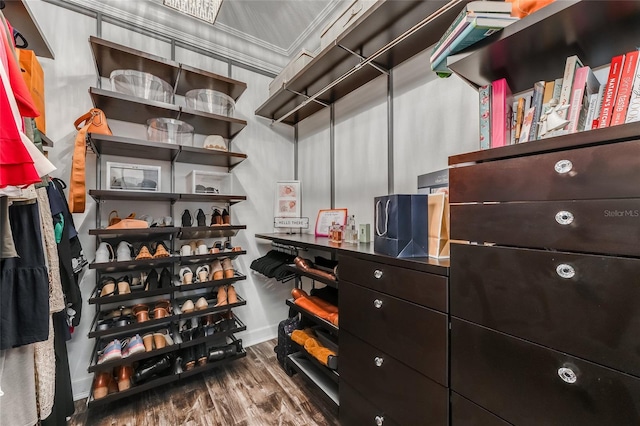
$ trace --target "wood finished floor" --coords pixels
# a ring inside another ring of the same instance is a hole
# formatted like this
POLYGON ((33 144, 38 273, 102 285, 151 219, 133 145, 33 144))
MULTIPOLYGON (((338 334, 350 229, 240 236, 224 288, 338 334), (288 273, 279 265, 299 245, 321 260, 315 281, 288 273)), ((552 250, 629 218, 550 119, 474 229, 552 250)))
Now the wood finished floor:
POLYGON ((277 362, 273 349, 276 339, 246 348, 247 356, 224 366, 179 382, 170 384, 162 389, 154 389, 111 404, 87 410, 85 400, 76 401, 76 412, 69 422, 70 426, 88 425, 149 426, 203 425, 262 426, 279 425, 286 426, 338 425, 337 410, 321 398, 319 391, 311 386, 298 374, 288 377, 277 362))

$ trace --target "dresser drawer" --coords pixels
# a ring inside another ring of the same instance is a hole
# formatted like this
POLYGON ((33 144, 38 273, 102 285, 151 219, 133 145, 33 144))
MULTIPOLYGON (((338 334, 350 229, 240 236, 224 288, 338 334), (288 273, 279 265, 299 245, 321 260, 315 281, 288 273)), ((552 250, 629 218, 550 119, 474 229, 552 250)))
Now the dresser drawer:
POLYGON ((537 426, 544 425, 575 426, 632 425, 640 424, 640 379, 519 339, 452 317, 451 374, 452 390, 473 401, 504 419, 518 426, 537 426))
POLYGON ((454 392, 451 392, 451 405, 452 419, 451 426, 509 426, 512 425, 479 406, 454 392))
POLYGON ((464 240, 481 243, 485 242, 533 248, 551 248, 560 250, 640 256, 640 199, 628 199, 626 200, 600 200, 487 204, 451 205, 451 239, 464 240))
POLYGON ((401 426, 401 424, 391 419, 390 415, 373 405, 354 389, 345 382, 341 382, 339 388, 339 398, 340 402, 339 419, 341 426, 378 426, 379 423, 383 426, 401 426))
POLYGON ((422 305, 445 312, 447 311, 447 277, 400 267, 388 265, 347 256, 339 256, 339 279, 348 281, 422 305))
MULTIPOLYGON (((379 410, 404 425, 446 425, 448 420, 448 390, 405 365, 388 354, 372 346, 342 330, 340 337, 340 385, 347 383, 364 396, 379 410)), ((341 410, 348 410, 341 399, 341 410)))
MULTIPOLYGON (((340 329, 346 331, 394 357, 410 367, 447 387, 447 363, 448 331, 447 316, 439 312, 378 292, 347 282, 340 279, 340 329)), ((341 338, 341 357, 342 355, 342 336, 341 338)))
POLYGON ((575 199, 631 198, 640 197, 640 185, 638 185, 638 170, 640 170, 640 141, 627 142, 575 149, 476 164, 469 166, 449 169, 451 202, 560 200, 575 199))
POLYGON ((451 248, 452 255, 451 284, 451 313, 455 316, 617 369, 640 376, 640 259, 634 259, 508 248, 453 244, 451 248))

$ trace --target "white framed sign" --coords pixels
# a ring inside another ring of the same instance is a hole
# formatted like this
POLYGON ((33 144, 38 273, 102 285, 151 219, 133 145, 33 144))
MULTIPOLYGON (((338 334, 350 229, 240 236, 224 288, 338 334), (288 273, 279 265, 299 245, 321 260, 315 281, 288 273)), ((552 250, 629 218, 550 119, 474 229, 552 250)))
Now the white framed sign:
POLYGON ((276 187, 274 213, 274 218, 300 218, 301 214, 301 185, 300 181, 278 181, 276 187))
POLYGON ((279 228, 289 228, 308 229, 309 225, 309 217, 299 218, 294 218, 274 217, 274 227, 279 228))

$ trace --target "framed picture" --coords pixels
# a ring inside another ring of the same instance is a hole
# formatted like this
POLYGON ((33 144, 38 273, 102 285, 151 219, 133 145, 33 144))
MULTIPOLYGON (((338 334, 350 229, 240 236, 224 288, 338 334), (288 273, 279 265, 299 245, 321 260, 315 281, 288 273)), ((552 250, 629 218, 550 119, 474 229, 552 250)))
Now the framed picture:
POLYGON ((276 185, 276 195, 274 217, 286 217, 299 218, 301 215, 301 185, 300 181, 279 181, 276 185))
POLYGON ((334 222, 343 226, 346 224, 348 210, 345 207, 340 209, 323 209, 319 210, 316 222, 315 231, 315 236, 328 237, 329 232, 329 228, 332 224, 334 222))
POLYGON ((161 166, 153 166, 111 162, 106 162, 107 167, 106 180, 108 189, 113 190, 141 191, 150 192, 159 192, 161 181, 161 166))

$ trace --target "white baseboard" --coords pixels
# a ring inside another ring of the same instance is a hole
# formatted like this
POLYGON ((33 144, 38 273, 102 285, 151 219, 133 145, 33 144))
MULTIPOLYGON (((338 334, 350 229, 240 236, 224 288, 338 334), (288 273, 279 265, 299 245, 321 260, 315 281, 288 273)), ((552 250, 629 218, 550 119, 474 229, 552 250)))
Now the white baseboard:
MULTIPOLYGON (((272 339, 277 337, 277 324, 275 325, 266 326, 256 330, 251 330, 236 334, 237 337, 242 339, 243 347, 249 347, 272 339)), ((73 397, 75 401, 89 397, 93 379, 93 375, 92 375, 72 382, 72 388, 74 391, 73 397)))

